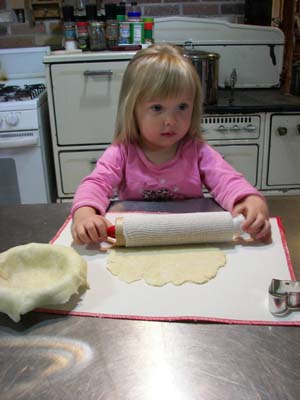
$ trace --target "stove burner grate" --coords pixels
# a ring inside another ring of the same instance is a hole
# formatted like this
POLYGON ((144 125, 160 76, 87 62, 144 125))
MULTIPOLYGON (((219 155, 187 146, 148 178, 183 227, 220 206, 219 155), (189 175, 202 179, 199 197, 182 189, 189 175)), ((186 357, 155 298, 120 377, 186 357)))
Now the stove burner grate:
POLYGON ((13 85, 1 87, 0 90, 0 102, 16 101, 20 101, 31 100, 39 96, 46 88, 44 84, 32 84, 30 85, 24 85, 23 87, 19 86, 13 86, 13 85))

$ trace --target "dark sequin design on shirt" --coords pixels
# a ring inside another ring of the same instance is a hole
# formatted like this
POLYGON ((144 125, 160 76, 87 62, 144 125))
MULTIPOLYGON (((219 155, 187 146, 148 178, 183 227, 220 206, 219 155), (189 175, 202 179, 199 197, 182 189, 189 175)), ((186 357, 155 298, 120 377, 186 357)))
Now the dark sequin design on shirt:
POLYGON ((157 190, 144 189, 142 193, 142 196, 144 200, 159 201, 165 201, 174 199, 176 197, 175 194, 168 189, 166 188, 162 188, 157 190))

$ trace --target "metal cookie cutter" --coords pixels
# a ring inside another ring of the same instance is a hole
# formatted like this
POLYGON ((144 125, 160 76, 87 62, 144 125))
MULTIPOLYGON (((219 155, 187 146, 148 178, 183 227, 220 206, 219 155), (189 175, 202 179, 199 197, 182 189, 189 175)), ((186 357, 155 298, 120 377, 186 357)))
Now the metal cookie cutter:
POLYGON ((300 310, 300 281, 295 281, 272 279, 269 289, 269 309, 271 313, 275 316, 283 316, 292 311, 300 310))

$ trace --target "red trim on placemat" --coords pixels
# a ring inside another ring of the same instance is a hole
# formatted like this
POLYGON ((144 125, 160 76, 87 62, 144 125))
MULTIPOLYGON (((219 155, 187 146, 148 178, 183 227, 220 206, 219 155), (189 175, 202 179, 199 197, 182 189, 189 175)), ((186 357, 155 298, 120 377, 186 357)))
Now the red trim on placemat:
POLYGON ((50 241, 49 243, 53 244, 55 240, 57 240, 59 236, 60 236, 62 232, 65 228, 68 223, 72 218, 72 217, 70 214, 66 219, 63 224, 59 229, 55 235, 50 241))
POLYGON ((291 278, 291 280, 296 280, 295 274, 292 263, 290 254, 287 243, 285 235, 285 230, 282 221, 280 217, 274 217, 277 221, 277 222, 279 229, 280 234, 283 247, 286 257, 288 265, 291 278))
POLYGON ((265 326, 263 325, 286 326, 300 326, 300 321, 267 321, 245 320, 227 319, 208 317, 184 316, 170 317, 166 316, 164 317, 160 317, 156 316, 150 317, 131 315, 106 314, 87 312, 81 312, 64 310, 60 310, 41 308, 33 310, 36 312, 41 312, 50 314, 54 314, 72 316, 85 317, 100 318, 109 319, 132 320, 144 321, 171 322, 202 322, 217 323, 228 324, 251 325, 258 325, 265 326))

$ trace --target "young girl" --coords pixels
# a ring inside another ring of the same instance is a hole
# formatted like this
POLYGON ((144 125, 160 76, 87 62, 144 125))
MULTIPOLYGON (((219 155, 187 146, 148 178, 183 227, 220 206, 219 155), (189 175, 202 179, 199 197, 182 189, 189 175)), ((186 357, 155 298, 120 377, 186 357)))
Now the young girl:
POLYGON ((104 217, 110 199, 117 190, 119 200, 164 200, 198 198, 203 197, 202 185, 206 186, 219 204, 234 215, 241 213, 245 216, 244 228, 253 238, 265 241, 270 239, 270 225, 267 205, 261 194, 224 160, 220 154, 202 140, 200 127, 201 117, 201 87, 198 75, 194 67, 178 48, 167 44, 154 45, 138 52, 130 62, 124 74, 120 95, 116 123, 115 140, 98 161, 94 170, 90 175, 83 179, 76 192, 72 209, 73 220, 72 231, 73 238, 76 243, 84 243, 104 241, 107 237, 106 228, 112 224, 104 217))

